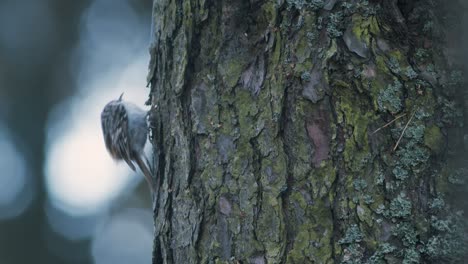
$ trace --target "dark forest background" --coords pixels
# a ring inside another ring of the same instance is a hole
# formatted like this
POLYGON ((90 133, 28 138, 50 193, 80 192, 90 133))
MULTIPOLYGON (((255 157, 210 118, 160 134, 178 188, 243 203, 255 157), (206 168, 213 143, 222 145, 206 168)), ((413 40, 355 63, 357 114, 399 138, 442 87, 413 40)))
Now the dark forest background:
MULTIPOLYGON (((131 98, 134 89, 139 95, 137 103, 142 105, 148 92, 145 86, 152 0, 1 0, 0 5, 0 263, 149 263, 151 256, 152 232, 151 203, 146 189, 135 175, 120 176, 121 182, 111 195, 94 191, 106 184, 98 159, 95 164, 83 164, 90 151, 85 149, 87 140, 91 140, 97 152, 102 150, 100 124, 91 124, 93 128, 87 130, 90 136, 81 139, 77 122, 81 128, 88 126, 85 116, 97 121, 104 102, 111 100, 122 92, 131 98), (67 150, 75 153, 68 157, 68 169, 83 180, 69 181, 66 189, 56 178, 68 179, 66 171, 52 155, 67 159, 67 150), (79 147, 60 146, 54 143, 71 141, 79 147), (94 198, 106 196, 106 200, 94 208, 94 198), (92 179, 96 179, 96 188, 90 188, 92 179), (52 154, 52 145, 57 150, 52 154)), ((131 173, 124 167, 119 167, 123 175, 131 173)), ((107 156, 98 156, 113 165, 107 156)))
MULTIPOLYGON (((151 20, 152 0, 1 0, 0 5, 0 263, 148 263, 151 256, 152 230, 152 219, 146 186, 130 181, 106 204, 91 212, 75 212, 73 208, 67 208, 50 193, 47 164, 50 153, 49 147, 58 135, 74 129, 68 108, 78 107, 75 101, 92 96, 93 88, 83 86, 81 76, 94 72, 104 75, 106 70, 117 65, 125 66, 134 63, 135 54, 147 54, 135 70, 141 72, 140 82, 145 83, 151 20), (86 52, 96 50, 92 44, 97 42, 104 47, 98 57, 86 52), (100 19, 95 23, 86 23, 91 15, 100 19), (111 52, 106 47, 106 43, 118 43, 111 52), (96 33, 97 40, 89 41, 89 31, 96 33), (93 31, 93 26, 100 27, 98 31, 93 31), (106 40, 103 36, 113 36, 106 40)), ((468 15, 466 11, 461 26, 464 38, 462 43, 453 43, 452 51, 468 64, 468 15)), ((109 100, 118 95, 111 87, 95 85, 101 89, 102 100, 109 100)), ((142 85, 130 88, 140 92, 144 96, 149 91, 142 85)), ((80 169, 80 160, 71 160, 70 162, 80 169)), ((100 130, 95 130, 96 138, 101 139, 100 130)), ((89 115, 87 111, 77 114, 84 116, 89 115)), ((95 148, 104 148, 103 143, 95 148)), ((468 72, 465 65, 464 76, 468 72)), ((103 105, 94 105, 99 109, 103 105)))

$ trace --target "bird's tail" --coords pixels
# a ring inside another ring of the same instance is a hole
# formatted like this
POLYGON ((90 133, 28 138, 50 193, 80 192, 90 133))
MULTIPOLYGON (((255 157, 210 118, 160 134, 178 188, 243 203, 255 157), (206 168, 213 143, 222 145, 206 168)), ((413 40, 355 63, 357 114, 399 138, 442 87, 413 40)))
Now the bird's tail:
POLYGON ((153 175, 150 170, 149 168, 149 164, 146 164, 143 160, 141 156, 137 155, 136 159, 135 157, 135 162, 137 163, 143 174, 149 186, 152 193, 153 194, 154 194, 153 175))

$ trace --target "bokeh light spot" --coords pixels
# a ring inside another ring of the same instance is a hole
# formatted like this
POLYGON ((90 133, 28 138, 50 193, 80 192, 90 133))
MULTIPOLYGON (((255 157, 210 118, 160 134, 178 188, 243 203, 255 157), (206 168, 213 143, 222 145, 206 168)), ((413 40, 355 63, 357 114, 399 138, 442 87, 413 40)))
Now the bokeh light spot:
POLYGON ((64 131, 63 125, 56 125, 57 130, 53 130, 53 125, 49 131, 48 144, 49 150, 46 162, 46 179, 52 204, 73 215, 93 214, 103 209, 118 195, 129 181, 128 170, 121 164, 115 163, 106 152, 100 129, 99 112, 87 111, 86 104, 81 104, 82 109, 77 112, 88 113, 84 115, 72 115, 73 124, 64 131))
POLYGON ((22 155, 16 148, 11 137, 5 127, 0 126, 0 149, 2 153, 0 160, 0 219, 5 219, 17 217, 19 215, 26 209, 31 202, 32 198, 32 189, 25 193, 27 178, 28 176, 25 161, 22 155))
POLYGON ((129 209, 124 212, 114 216, 106 223, 102 227, 100 231, 96 233, 92 245, 92 255, 96 264, 106 264, 110 263, 119 264, 124 264, 131 263, 140 264, 151 263, 151 257, 153 237, 152 231, 151 212, 140 209, 129 209))

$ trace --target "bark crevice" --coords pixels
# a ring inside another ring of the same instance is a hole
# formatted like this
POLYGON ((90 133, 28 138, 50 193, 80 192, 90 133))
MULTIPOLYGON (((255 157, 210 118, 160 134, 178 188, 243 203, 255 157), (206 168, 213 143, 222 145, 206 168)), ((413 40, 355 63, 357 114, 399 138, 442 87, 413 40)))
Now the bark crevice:
POLYGON ((160 190, 155 201, 156 234, 154 259, 166 263, 219 262, 288 263, 377 262, 389 259, 401 262, 447 260, 453 258, 439 249, 441 241, 456 255, 455 232, 441 230, 442 222, 456 223, 458 218, 447 207, 454 174, 444 163, 451 156, 448 150, 449 133, 460 120, 451 92, 458 85, 456 75, 448 67, 443 53, 433 51, 442 46, 441 37, 432 37, 429 31, 441 25, 417 20, 417 13, 425 9, 432 13, 436 7, 422 1, 366 1, 349 3, 344 1, 248 1, 158 0, 155 34, 160 31, 152 57, 156 63, 151 81, 153 103, 161 105, 156 111, 158 133, 160 190), (402 117, 376 133, 372 132, 405 112, 416 115, 403 132, 410 116, 402 117), (391 151, 401 134, 402 138, 396 151, 391 151), (409 243, 407 234, 415 234, 409 243))

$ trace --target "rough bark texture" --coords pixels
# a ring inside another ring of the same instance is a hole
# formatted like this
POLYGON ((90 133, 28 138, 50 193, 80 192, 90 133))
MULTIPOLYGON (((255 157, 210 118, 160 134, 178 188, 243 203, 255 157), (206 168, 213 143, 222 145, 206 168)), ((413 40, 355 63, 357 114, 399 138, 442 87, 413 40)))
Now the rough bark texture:
POLYGON ((157 159, 159 191, 155 198, 155 232, 154 263, 429 263, 455 262, 462 259, 466 240, 463 217, 453 199, 453 193, 465 190, 463 178, 467 170, 455 169, 463 160, 463 108, 466 98, 456 94, 463 82, 462 75, 445 52, 443 29, 454 23, 445 17, 450 11, 437 1, 236 0, 154 0, 150 71, 148 77, 152 90, 152 135, 157 159), (396 121, 374 133, 380 127, 395 119, 396 121))

